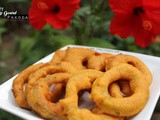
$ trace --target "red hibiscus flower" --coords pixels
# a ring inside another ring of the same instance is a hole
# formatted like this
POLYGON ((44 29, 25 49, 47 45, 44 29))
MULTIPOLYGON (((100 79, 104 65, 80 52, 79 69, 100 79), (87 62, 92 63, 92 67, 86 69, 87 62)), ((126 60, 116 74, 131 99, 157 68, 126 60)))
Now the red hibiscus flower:
POLYGON ((123 38, 125 38, 129 36, 133 36, 135 39, 135 43, 143 48, 149 46, 150 44, 160 32, 160 0, 109 0, 109 2, 110 8, 111 8, 115 15, 111 22, 110 29, 111 34, 116 34, 123 38))
POLYGON ((76 10, 80 8, 79 7, 80 0, 32 0, 32 2, 31 6, 29 10, 29 20, 32 27, 38 30, 42 29, 47 23, 51 24, 55 29, 62 29, 66 28, 70 26, 70 20, 73 16, 76 10))

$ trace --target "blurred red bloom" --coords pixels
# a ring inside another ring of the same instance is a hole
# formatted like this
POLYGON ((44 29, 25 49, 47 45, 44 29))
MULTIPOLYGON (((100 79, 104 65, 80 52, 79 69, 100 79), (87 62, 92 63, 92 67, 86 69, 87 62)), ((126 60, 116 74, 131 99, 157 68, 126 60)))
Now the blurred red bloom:
POLYGON ((125 38, 129 36, 133 36, 135 39, 135 43, 143 48, 149 46, 150 44, 160 32, 160 0, 109 0, 109 2, 110 8, 111 8, 115 15, 111 22, 110 29, 111 34, 116 34, 123 38, 125 38))
POLYGON ((70 26, 70 20, 73 16, 76 10, 80 8, 79 7, 80 0, 32 0, 32 2, 31 6, 29 10, 29 20, 32 27, 38 30, 42 29, 47 23, 51 24, 55 29, 64 29, 70 26))

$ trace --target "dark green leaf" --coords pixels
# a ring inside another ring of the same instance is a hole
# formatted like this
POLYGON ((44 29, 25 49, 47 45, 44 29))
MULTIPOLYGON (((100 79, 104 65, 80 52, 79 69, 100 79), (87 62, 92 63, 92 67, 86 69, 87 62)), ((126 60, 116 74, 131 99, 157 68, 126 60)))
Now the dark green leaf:
POLYGON ((66 36, 62 35, 64 36, 57 35, 55 36, 53 36, 50 41, 52 45, 53 44, 58 43, 62 46, 61 47, 71 44, 75 44, 75 40, 73 38, 66 36))
POLYGON ((89 40, 87 44, 86 42, 86 45, 91 46, 98 47, 107 48, 116 49, 116 47, 112 44, 106 40, 105 39, 97 38, 93 38, 89 40))
POLYGON ((91 12, 91 10, 89 6, 83 6, 85 7, 81 7, 76 13, 76 15, 82 16, 89 15, 91 12))

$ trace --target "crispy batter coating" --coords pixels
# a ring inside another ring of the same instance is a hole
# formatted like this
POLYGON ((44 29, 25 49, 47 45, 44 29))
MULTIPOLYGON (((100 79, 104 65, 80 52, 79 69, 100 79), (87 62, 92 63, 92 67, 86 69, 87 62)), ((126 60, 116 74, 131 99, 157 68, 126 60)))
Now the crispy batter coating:
POLYGON ((27 84, 30 75, 38 69, 39 69, 49 64, 47 63, 41 63, 34 65, 30 66, 24 70, 20 73, 19 74, 14 80, 13 82, 12 89, 15 99, 15 101, 19 106, 23 108, 28 109, 28 105, 25 99, 25 91, 24 93, 25 89, 24 89, 26 82, 27 84))
MULTIPOLYGON (((45 77, 49 74, 52 74, 60 72, 65 72, 72 73, 77 72, 77 68, 76 70, 70 63, 65 62, 61 62, 53 65, 48 63, 42 63, 35 65, 33 65, 29 67, 23 71, 17 76, 13 82, 13 88, 12 90, 15 98, 15 102, 21 107, 26 109, 30 109, 28 105, 26 100, 26 96, 28 89, 30 89, 33 85, 34 87, 34 83, 41 78, 45 77), (71 67, 70 68, 70 69, 67 68, 71 67)), ((52 93, 55 94, 56 91, 52 93)), ((54 98, 52 99, 56 99, 58 98, 54 98)))
POLYGON ((102 71, 106 70, 105 69, 106 64, 105 61, 114 55, 107 53, 97 53, 93 54, 93 55, 89 57, 88 62, 88 69, 92 69, 102 71))
POLYGON ((136 114, 141 111, 144 107, 148 99, 149 95, 149 91, 148 84, 144 76, 139 70, 132 66, 127 64, 121 64, 120 66, 114 67, 109 70, 100 78, 96 80, 92 86, 91 95, 92 100, 94 101, 97 106, 98 107, 105 113, 117 116, 131 116, 136 114), (122 98, 112 97, 109 93, 108 88, 111 83, 122 79, 130 82, 131 90, 133 91, 133 95, 132 95, 129 97, 122 98))
POLYGON ((66 115, 63 112, 63 106, 58 103, 53 103, 50 98, 52 97, 52 93, 50 91, 50 87, 52 84, 61 83, 66 83, 71 76, 71 74, 65 73, 57 73, 55 74, 46 76, 45 78, 41 78, 40 80, 36 81, 34 86, 29 89, 27 95, 26 94, 27 101, 29 105, 32 109, 33 110, 41 116, 46 119, 55 120, 66 120, 68 119, 66 115))
POLYGON ((92 84, 95 80, 96 79, 103 75, 103 72, 98 71, 94 70, 83 70, 81 71, 70 78, 67 84, 66 88, 66 92, 65 99, 61 100, 60 101, 60 105, 61 103, 64 108, 64 111, 67 115, 69 120, 120 120, 124 118, 114 117, 109 115, 99 114, 95 114, 90 111, 91 110, 86 109, 82 109, 78 108, 78 91, 91 88, 92 86, 92 84), (83 79, 83 83, 82 81, 83 79))
POLYGON ((71 74, 78 72, 78 70, 73 66, 69 63, 67 62, 60 62, 62 63, 58 63, 53 65, 51 64, 40 69, 33 73, 30 77, 28 81, 28 84, 26 86, 26 94, 28 90, 33 86, 34 86, 35 82, 41 78, 43 78, 47 76, 48 75, 61 72, 73 73, 71 74))
MULTIPOLYGON (((111 69, 113 67, 117 67, 117 66, 122 64, 123 63, 129 64, 133 66, 143 73, 143 74, 146 78, 146 80, 148 83, 148 85, 150 85, 152 81, 152 75, 150 71, 146 65, 139 59, 136 57, 129 55, 121 54, 117 54, 119 55, 116 55, 112 57, 111 56, 109 61, 106 62, 108 63, 106 67, 108 68, 106 69, 111 69)), ((119 84, 122 91, 122 93, 123 93, 128 96, 132 95, 132 90, 131 92, 130 86, 128 81, 120 81, 119 84)))
POLYGON ((123 97, 123 93, 121 91, 119 86, 117 82, 114 82, 110 84, 109 87, 109 92, 112 97, 119 97, 119 98, 123 97))
POLYGON ((96 52, 90 49, 80 48, 69 47, 66 51, 66 55, 64 59, 64 61, 70 62, 73 66, 79 70, 86 69, 85 63, 87 62, 89 57, 95 53, 96 52))
POLYGON ((41 116, 42 118, 52 120, 124 120, 126 117, 134 115, 141 111, 144 107, 148 99, 149 95, 149 86, 152 81, 152 75, 151 73, 143 61, 133 56, 123 54, 113 55, 109 53, 99 53, 93 50, 86 48, 69 47, 65 50, 57 50, 49 63, 42 63, 30 66, 20 73, 13 81, 12 90, 15 98, 15 102, 21 107, 30 110, 32 110, 41 116), (88 98, 94 102, 94 106, 91 110, 83 108, 83 109, 78 107, 81 103, 83 104, 84 100, 80 101, 82 96, 85 91, 89 92, 88 98))
POLYGON ((138 69, 138 70, 143 73, 146 78, 146 80, 148 83, 148 85, 150 85, 152 81, 152 77, 153 78, 151 73, 147 66, 146 66, 144 62, 143 62, 139 59, 136 57, 130 55, 122 54, 117 54, 119 55, 114 55, 116 56, 112 57, 113 59, 112 58, 110 62, 107 66, 107 69, 109 69, 113 67, 115 67, 123 63, 126 63, 131 65, 138 69))
POLYGON ((64 58, 66 54, 66 51, 64 50, 58 50, 56 51, 55 52, 55 53, 50 62, 51 63, 53 64, 58 63, 62 61, 63 61, 64 58))

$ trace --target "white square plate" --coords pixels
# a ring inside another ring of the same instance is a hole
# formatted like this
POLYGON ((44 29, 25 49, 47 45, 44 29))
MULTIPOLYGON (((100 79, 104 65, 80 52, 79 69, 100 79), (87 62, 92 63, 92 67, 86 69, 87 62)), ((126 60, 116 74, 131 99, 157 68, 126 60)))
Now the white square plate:
MULTIPOLYGON (((152 56, 136 53, 131 52, 127 52, 118 50, 107 49, 101 48, 91 47, 83 46, 69 45, 64 47, 61 49, 65 49, 68 47, 78 47, 89 48, 98 52, 106 52, 114 54, 122 53, 132 55, 142 60, 148 67, 152 73, 153 77, 153 80, 151 85, 150 86, 150 96, 148 101, 144 109, 139 113, 130 119, 133 120, 150 120, 155 107, 159 97, 160 91, 160 58, 152 56)), ((21 108, 14 102, 14 98, 11 90, 12 88, 12 83, 13 81, 16 76, 13 77, 6 82, 1 85, 0 86, 0 108, 7 111, 24 119, 31 120, 42 120, 42 118, 41 118, 33 112, 21 108)), ((42 62, 46 62, 50 61, 54 53, 52 53, 39 61, 36 63, 42 62)))

